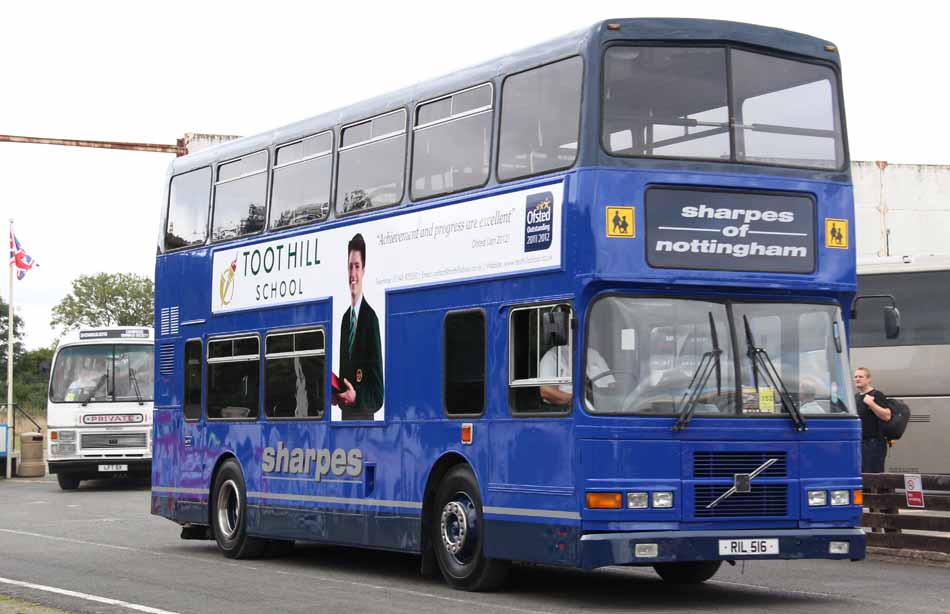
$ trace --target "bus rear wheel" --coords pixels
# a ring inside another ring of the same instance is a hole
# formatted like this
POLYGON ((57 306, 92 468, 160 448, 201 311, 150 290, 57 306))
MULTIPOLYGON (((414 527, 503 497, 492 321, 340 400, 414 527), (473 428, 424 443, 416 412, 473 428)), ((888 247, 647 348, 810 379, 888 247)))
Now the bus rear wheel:
POLYGON ((431 531, 430 539, 440 571, 448 584, 454 588, 470 591, 489 591, 500 587, 506 582, 509 568, 509 562, 486 558, 484 554, 484 525, 480 495, 476 479, 470 467, 466 465, 459 465, 449 470, 438 487, 429 523, 431 531))
POLYGON ((266 549, 267 541, 247 536, 247 511, 245 482, 239 465, 234 459, 228 459, 221 467, 214 481, 211 497, 211 519, 212 531, 219 549, 227 558, 238 559, 260 556, 266 549))
POLYGON ((81 480, 72 475, 58 473, 56 478, 61 489, 65 491, 74 490, 78 489, 81 480))
POLYGON ((698 584, 704 582, 714 576, 722 564, 722 561, 697 561, 693 562, 666 563, 658 564, 653 566, 658 575, 665 581, 676 584, 698 584))

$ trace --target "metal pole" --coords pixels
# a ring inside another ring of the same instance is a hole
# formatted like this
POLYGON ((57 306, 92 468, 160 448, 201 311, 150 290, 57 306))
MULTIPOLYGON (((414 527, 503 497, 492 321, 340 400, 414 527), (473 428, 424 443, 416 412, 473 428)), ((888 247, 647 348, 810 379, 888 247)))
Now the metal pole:
MULTIPOLYGON (((7 421, 8 425, 7 432, 6 478, 10 479, 12 475, 12 456, 13 452, 12 435, 14 417, 13 412, 13 385, 12 381, 13 369, 13 335, 14 321, 13 298, 13 262, 11 258, 8 264, 9 272, 9 291, 8 313, 7 384, 7 421)), ((12 241, 12 233, 13 219, 10 218, 10 237, 12 241)))
POLYGON ((162 153, 172 153, 180 156, 187 154, 187 149, 182 142, 175 145, 163 144, 105 141, 21 136, 0 134, 0 142, 69 146, 138 151, 162 153))

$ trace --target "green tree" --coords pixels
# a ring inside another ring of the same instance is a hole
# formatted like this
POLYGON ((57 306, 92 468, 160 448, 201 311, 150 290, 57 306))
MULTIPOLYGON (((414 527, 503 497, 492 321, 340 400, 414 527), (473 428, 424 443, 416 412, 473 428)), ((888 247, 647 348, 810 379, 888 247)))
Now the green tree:
MULTIPOLYGON (((2 351, 0 351, 0 375, 5 381, 7 370, 7 347, 9 319, 9 311, 8 304, 0 297, 0 346, 2 346, 2 351)), ((17 359, 22 355, 23 351, 24 322, 20 316, 14 314, 14 347, 13 351, 14 359, 14 365, 16 365, 17 359)), ((6 403, 5 393, 4 389, 2 402, 6 403)))
POLYGON ((154 318, 154 288, 152 280, 140 275, 121 273, 116 274, 100 273, 96 275, 80 275, 72 284, 72 291, 52 310, 53 316, 51 324, 67 330, 83 327, 126 326, 152 326, 154 318))

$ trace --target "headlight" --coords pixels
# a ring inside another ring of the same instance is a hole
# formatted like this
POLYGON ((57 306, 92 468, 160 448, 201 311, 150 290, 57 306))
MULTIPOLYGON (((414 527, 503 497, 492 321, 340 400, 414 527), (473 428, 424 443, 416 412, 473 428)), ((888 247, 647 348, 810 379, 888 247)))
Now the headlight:
POLYGON ((668 492, 660 491, 652 493, 652 506, 655 508, 673 508, 673 492, 668 492))
POLYGON ((69 442, 75 441, 75 431, 69 430, 60 430, 51 432, 50 437, 52 441, 69 442))
POLYGON ((842 506, 849 505, 850 501, 849 492, 848 490, 835 490, 831 492, 831 506, 842 506))
POLYGON ((808 491, 807 495, 808 499, 808 506, 823 506, 827 505, 827 492, 822 490, 816 490, 812 491, 808 491))
POLYGON ((643 509, 648 507, 648 493, 644 492, 631 492, 627 494, 627 509, 643 509))
POLYGON ((70 456, 76 454, 76 447, 74 443, 52 443, 50 446, 50 452, 51 456, 70 456))

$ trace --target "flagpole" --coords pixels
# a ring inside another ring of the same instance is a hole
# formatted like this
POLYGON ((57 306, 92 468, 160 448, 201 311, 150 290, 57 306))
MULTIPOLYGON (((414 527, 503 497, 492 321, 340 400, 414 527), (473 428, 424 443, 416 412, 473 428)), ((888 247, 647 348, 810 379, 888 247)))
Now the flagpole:
MULTIPOLYGON (((12 466, 13 442, 12 433, 14 421, 13 408, 13 338, 14 320, 13 297, 13 262, 12 257, 8 263, 9 273, 8 331, 7 366, 7 420, 8 426, 6 436, 7 440, 6 451, 6 478, 10 479, 12 475, 12 466)), ((10 218, 10 236, 12 240, 12 231, 13 219, 10 218)))

